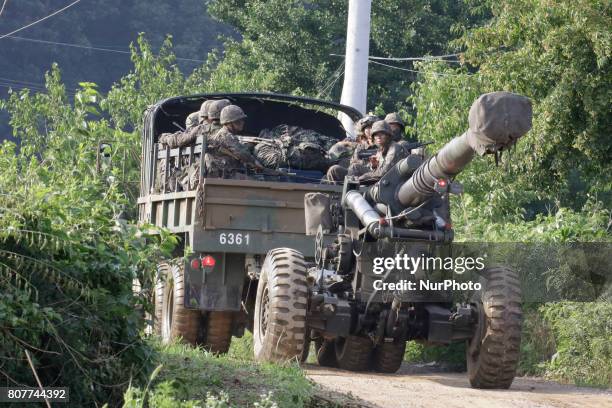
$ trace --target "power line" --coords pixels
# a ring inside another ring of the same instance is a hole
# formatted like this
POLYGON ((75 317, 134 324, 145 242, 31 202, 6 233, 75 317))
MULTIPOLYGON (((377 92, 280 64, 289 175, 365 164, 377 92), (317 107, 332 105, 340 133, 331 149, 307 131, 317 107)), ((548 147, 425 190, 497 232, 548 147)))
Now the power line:
MULTIPOLYGON (((403 57, 399 58, 393 57, 377 57, 371 56, 368 58, 374 60, 391 61, 416 61, 439 60, 444 60, 445 58, 456 57, 461 54, 448 54, 446 55, 434 56, 412 57, 403 57)), ((450 60, 446 62, 451 62, 450 60)))
POLYGON ((367 62, 387 67, 399 70, 416 73, 422 73, 419 71, 410 69, 399 67, 398 67, 383 63, 372 60, 370 60, 367 62))
POLYGON ((336 83, 339 79, 344 73, 344 67, 345 63, 344 60, 332 75, 328 81, 321 89, 317 95, 317 99, 331 92, 336 83))
POLYGON ((4 0, 4 1, 1 8, 0 9, 0 16, 1 16, 3 12, 8 1, 9 0, 4 0))
MULTIPOLYGON (((4 36, 11 39, 27 41, 51 45, 56 45, 75 48, 91 50, 96 51, 126 54, 130 55, 132 51, 118 50, 109 48, 105 48, 92 46, 88 46, 77 44, 44 40, 38 39, 29 38, 17 36, 8 35, 4 36)), ((176 57, 177 60, 187 61, 201 63, 207 62, 203 60, 176 57)))
POLYGON ((37 86, 44 86, 44 84, 40 83, 17 80, 14 80, 10 78, 0 77, 0 80, 2 80, 10 82, 16 82, 24 84, 32 85, 37 86))
POLYGON ((76 4, 80 2, 82 0, 76 0, 72 3, 71 3, 63 8, 56 11, 46 16, 27 25, 8 33, 1 36, 0 35, 0 40, 18 32, 28 28, 41 22, 62 12, 76 4))
MULTIPOLYGON (((447 62, 457 62, 452 60, 447 60, 444 58, 456 57, 461 54, 446 54, 448 55, 433 56, 411 57, 404 57, 400 58, 390 57, 383 57, 369 56, 368 59, 375 60, 398 61, 428 61, 435 60, 447 62)), ((336 57, 340 57, 345 58, 345 55, 337 54, 328 54, 331 56, 336 57)))
MULTIPOLYGON (((43 92, 47 91, 46 85, 41 83, 31 82, 27 81, 15 80, 10 78, 0 77, 0 86, 7 88, 13 88, 18 90, 25 89, 30 89, 36 91, 43 92)), ((65 89, 65 92, 70 95, 74 96, 77 93, 68 89, 65 89)))
POLYGON ((474 74, 467 73, 461 74, 450 73, 434 72, 427 72, 398 67, 391 65, 372 60, 369 60, 369 63, 371 63, 379 65, 398 70, 410 72, 420 74, 431 73, 436 75, 445 76, 453 76, 466 75, 470 76, 474 74))

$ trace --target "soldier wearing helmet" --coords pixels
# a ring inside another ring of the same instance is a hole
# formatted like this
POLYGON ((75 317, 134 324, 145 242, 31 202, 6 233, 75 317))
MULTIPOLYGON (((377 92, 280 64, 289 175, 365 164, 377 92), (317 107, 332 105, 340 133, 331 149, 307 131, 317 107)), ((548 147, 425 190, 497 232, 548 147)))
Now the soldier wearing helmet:
MULTIPOLYGON (((243 110, 238 106, 230 104, 224 107, 219 114, 219 121, 222 128, 213 135, 208 138, 208 147, 210 152, 205 158, 208 174, 214 177, 233 178, 246 178, 239 172, 247 166, 262 169, 263 167, 249 151, 246 147, 242 145, 237 137, 244 129, 245 121, 247 117, 243 110)), ((213 119, 217 115, 213 113, 213 119)))
POLYGON ((391 131, 393 135, 393 141, 397 142, 402 141, 405 127, 405 124, 397 112, 394 112, 387 114, 384 120, 389 124, 391 131))
POLYGON ((339 164, 331 166, 328 170, 324 180, 328 182, 342 182, 347 175, 354 176, 358 176, 372 170, 372 165, 368 159, 363 159, 359 158, 359 153, 365 150, 373 148, 371 133, 372 124, 380 119, 372 115, 368 115, 356 121, 355 128, 357 135, 357 143, 348 167, 339 164))
POLYGON ((378 150, 374 160, 376 163, 371 171, 365 173, 359 176, 359 180, 361 184, 372 184, 376 182, 396 164, 400 160, 407 156, 405 150, 397 143, 393 141, 393 133, 388 123, 384 119, 374 123, 372 127, 372 135, 378 150))
POLYGON ((211 136, 216 134, 220 130, 222 126, 220 122, 221 111, 227 106, 232 105, 230 101, 226 99, 212 101, 208 106, 207 115, 208 122, 210 123, 208 135, 211 136))
POLYGON ((205 100, 201 105, 199 112, 199 121, 201 124, 205 123, 209 123, 208 118, 208 109, 210 105, 215 101, 211 100, 205 100))
POLYGON ((185 130, 189 130, 199 125, 200 121, 199 119, 200 115, 200 111, 198 111, 191 113, 187 118, 185 124, 185 130))

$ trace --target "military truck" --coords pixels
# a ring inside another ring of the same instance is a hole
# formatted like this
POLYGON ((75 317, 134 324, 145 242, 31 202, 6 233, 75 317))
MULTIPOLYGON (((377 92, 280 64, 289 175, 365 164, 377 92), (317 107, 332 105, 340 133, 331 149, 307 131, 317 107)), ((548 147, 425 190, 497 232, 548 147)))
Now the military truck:
POLYGON ((521 326, 521 290, 517 273, 508 267, 483 263, 475 282, 481 286, 464 301, 457 303, 455 293, 430 283, 455 272, 426 268, 424 263, 408 271, 393 261, 398 257, 412 259, 453 259, 451 243, 454 237, 450 214, 449 193, 460 193, 461 187, 454 179, 475 156, 488 153, 497 155, 510 147, 531 128, 531 105, 528 98, 505 92, 481 95, 470 110, 468 131, 452 140, 428 160, 413 154, 399 162, 374 185, 369 187, 360 186, 356 178, 346 177, 338 206, 331 197, 329 210, 340 207, 341 217, 325 217, 326 208, 307 206, 305 216, 326 218, 313 241, 315 265, 310 266, 303 251, 288 245, 270 251, 264 261, 260 277, 255 309, 254 338, 255 357, 260 360, 305 359, 312 340, 319 364, 357 371, 368 370, 389 373, 397 371, 402 363, 407 340, 413 340, 437 344, 467 342, 467 365, 471 386, 479 388, 509 388, 515 375, 519 354, 521 326), (325 238, 329 235, 335 239, 330 245, 325 238), (419 282, 426 282, 428 287, 423 288, 419 282))
POLYGON ((199 344, 216 353, 228 351, 232 336, 241 336, 245 329, 252 326, 254 302, 263 258, 273 247, 288 246, 300 251, 307 258, 315 256, 309 237, 305 236, 304 195, 309 192, 340 193, 341 186, 320 184, 320 177, 294 170, 272 174, 251 174, 249 181, 207 177, 203 170, 197 189, 190 191, 176 191, 166 188, 166 179, 156 184, 157 179, 167 177, 171 166, 179 168, 201 162, 207 147, 201 136, 195 145, 172 149, 162 146, 158 141, 161 133, 178 131, 190 113, 197 111, 204 100, 228 99, 243 109, 247 116, 245 134, 256 135, 263 129, 271 129, 280 124, 302 127, 339 140, 346 138, 346 131, 334 114, 339 111, 356 120, 362 116, 359 112, 349 107, 326 101, 285 95, 261 93, 209 94, 176 97, 160 101, 145 112, 142 140, 142 168, 138 203, 140 222, 166 228, 181 241, 172 259, 160 263, 154 296, 155 312, 153 329, 166 341, 179 337, 191 344, 199 344), (166 168, 162 175, 159 171, 160 163, 166 168))

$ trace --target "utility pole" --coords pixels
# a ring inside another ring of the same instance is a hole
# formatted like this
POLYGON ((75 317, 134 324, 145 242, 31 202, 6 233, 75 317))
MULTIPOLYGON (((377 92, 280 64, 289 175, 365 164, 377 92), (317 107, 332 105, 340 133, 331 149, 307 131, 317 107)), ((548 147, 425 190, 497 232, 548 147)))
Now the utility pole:
MULTIPOLYGON (((347 29, 345 61, 345 70, 344 81, 341 99, 341 103, 352 107, 358 110, 363 114, 366 113, 368 70, 369 42, 370 30, 371 0, 349 0, 349 7, 347 29)), ((340 113, 339 116, 346 130, 354 137, 354 128, 352 120, 346 114, 340 113)))

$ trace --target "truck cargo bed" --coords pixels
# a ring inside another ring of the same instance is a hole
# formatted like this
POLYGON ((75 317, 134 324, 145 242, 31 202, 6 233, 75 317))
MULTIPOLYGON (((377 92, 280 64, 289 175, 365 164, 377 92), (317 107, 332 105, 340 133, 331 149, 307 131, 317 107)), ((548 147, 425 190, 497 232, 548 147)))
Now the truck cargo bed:
POLYGON ((187 241, 194 251, 228 252, 260 254, 266 253, 269 248, 285 246, 302 251, 308 256, 314 256, 312 240, 305 235, 304 209, 304 195, 309 192, 341 193, 341 186, 313 184, 206 178, 198 191, 192 191, 150 195, 139 199, 139 218, 159 227, 164 227, 175 233, 187 233, 187 241))

